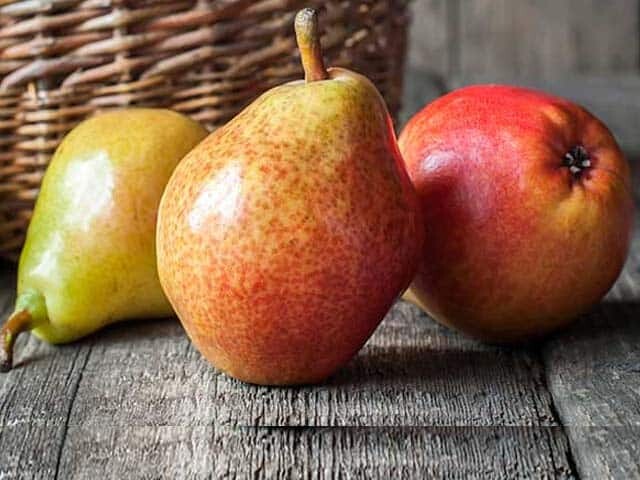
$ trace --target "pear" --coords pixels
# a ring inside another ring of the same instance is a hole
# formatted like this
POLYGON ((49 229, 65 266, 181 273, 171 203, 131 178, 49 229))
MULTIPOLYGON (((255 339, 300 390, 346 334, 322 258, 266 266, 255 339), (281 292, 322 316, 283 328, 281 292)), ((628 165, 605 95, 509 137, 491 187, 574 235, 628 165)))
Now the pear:
POLYGON ((273 385, 306 384, 325 380, 358 352, 413 277, 423 239, 417 197, 400 158, 390 117, 383 100, 371 82, 359 74, 341 68, 324 68, 319 43, 316 12, 307 8, 297 14, 295 27, 306 79, 282 85, 263 94, 225 126, 215 131, 181 161, 168 183, 159 208, 157 242, 159 275, 163 288, 193 343, 214 366, 244 382, 273 385))
POLYGON ((81 123, 66 136, 57 149, 44 177, 19 263, 16 307, 14 312, 0 331, 2 343, 0 368, 5 371, 11 368, 13 344, 19 332, 30 330, 41 339, 54 344, 69 342, 89 334, 108 324, 126 319, 170 316, 172 310, 159 284, 155 256, 155 228, 158 204, 167 181, 180 159, 207 135, 206 130, 197 123, 175 112, 157 109, 128 109, 95 116, 81 123))

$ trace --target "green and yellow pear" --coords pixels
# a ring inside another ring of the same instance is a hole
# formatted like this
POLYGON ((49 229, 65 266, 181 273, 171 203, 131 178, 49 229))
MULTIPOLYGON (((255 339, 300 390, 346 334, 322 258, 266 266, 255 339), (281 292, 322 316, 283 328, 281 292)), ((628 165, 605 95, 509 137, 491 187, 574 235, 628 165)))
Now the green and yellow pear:
POLYGON ((155 230, 158 205, 167 181, 181 158, 206 136, 206 130, 193 120, 170 110, 140 108, 109 112, 88 119, 72 130, 60 144, 45 174, 18 267, 17 299, 15 309, 0 331, 0 369, 5 372, 11 368, 13 346, 18 333, 29 330, 41 339, 54 344, 70 342, 87 335, 108 324, 128 319, 171 316, 172 309, 161 288, 157 274, 155 250, 155 230))

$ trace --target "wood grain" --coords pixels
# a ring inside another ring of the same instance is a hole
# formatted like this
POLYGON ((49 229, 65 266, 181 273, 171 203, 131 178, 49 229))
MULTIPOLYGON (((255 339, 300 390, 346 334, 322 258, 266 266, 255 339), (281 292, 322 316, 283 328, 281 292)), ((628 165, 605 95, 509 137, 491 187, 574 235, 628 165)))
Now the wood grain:
MULTIPOLYGON (((21 335, 16 344, 15 368, 8 374, 0 374, 0 478, 51 478, 56 477, 61 448, 65 440, 71 409, 90 349, 90 341, 63 348, 53 348, 27 335, 21 335)), ((0 314, 3 320, 13 306, 15 272, 3 265, 0 275, 0 314)))
POLYGON ((459 428, 455 427, 407 428, 223 428, 203 426, 199 427, 140 427, 96 429, 92 428, 70 429, 71 437, 63 453, 60 472, 64 478, 240 478, 299 478, 322 479, 345 478, 572 478, 573 474, 565 456, 566 438, 559 427, 503 428, 459 428))
POLYGON ((219 373, 206 362, 192 346, 176 321, 140 322, 119 325, 104 331, 91 350, 70 416, 80 424, 123 426, 135 425, 330 426, 555 426, 550 397, 545 387, 544 372, 536 352, 525 350, 505 350, 476 343, 435 324, 411 305, 400 301, 393 309, 361 353, 325 385, 293 388, 270 388, 243 384, 219 373))
POLYGON ((578 470, 583 478, 640 478, 640 376, 640 228, 637 228, 630 257, 623 274, 605 301, 568 331, 551 339, 543 350, 548 384, 561 419, 567 430, 578 470))
POLYGON ((617 0, 605 3, 598 0, 518 0, 457 0, 459 4, 459 63, 456 68, 460 74, 479 73, 500 74, 507 73, 528 76, 556 77, 571 72, 595 73, 629 71, 637 72, 639 55, 638 34, 638 0, 617 0))

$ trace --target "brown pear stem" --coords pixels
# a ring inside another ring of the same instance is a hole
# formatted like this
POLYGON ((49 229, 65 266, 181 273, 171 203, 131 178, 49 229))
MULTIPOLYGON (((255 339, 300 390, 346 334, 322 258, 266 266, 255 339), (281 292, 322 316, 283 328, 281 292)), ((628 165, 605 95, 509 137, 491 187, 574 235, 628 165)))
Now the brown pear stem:
POLYGON ((306 82, 310 82, 329 79, 329 77, 323 61, 318 29, 318 23, 317 12, 311 8, 305 8, 298 12, 295 19, 295 29, 297 42, 301 57, 302 63, 305 73, 305 78, 306 82))
POLYGON ((13 347, 18 334, 24 331, 28 330, 32 317, 30 312, 26 309, 22 309, 13 313, 4 324, 0 330, 0 339, 2 343, 0 351, 0 372, 7 372, 12 369, 13 359, 13 347))

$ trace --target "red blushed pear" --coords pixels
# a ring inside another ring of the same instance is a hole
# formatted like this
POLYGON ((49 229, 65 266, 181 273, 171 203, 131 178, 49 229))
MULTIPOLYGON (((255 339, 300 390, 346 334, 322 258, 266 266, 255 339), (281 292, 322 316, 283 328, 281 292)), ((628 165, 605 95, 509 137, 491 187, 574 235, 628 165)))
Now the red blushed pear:
POLYGON ((629 167, 611 133, 601 122, 584 109, 568 101, 536 91, 508 86, 489 85, 464 88, 438 99, 413 117, 400 136, 399 143, 409 174, 419 194, 427 232, 423 257, 408 295, 438 321, 480 339, 492 342, 516 342, 538 337, 566 325, 601 299, 619 275, 628 251, 632 220, 632 200, 629 167))
POLYGON ((319 45, 315 11, 306 8, 296 16, 296 31, 306 78, 268 91, 188 154, 173 174, 161 201, 157 234, 158 266, 161 283, 194 345, 214 366, 245 382, 278 385, 321 382, 349 361, 367 340, 414 275, 422 244, 422 229, 417 197, 401 161, 389 115, 380 94, 366 78, 347 70, 324 67, 319 45))

